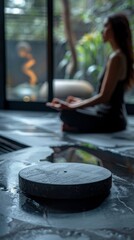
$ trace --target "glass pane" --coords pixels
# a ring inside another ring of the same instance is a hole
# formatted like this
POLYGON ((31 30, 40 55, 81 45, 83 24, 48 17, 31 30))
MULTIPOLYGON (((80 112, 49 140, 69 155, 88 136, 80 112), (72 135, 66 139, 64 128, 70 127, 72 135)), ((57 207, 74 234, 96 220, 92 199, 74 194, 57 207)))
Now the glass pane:
POLYGON ((108 15, 115 12, 125 11, 128 15, 131 22, 132 29, 134 29, 134 18, 132 12, 132 4, 133 0, 122 1, 112 0, 107 1, 107 0, 82 0, 55 0, 54 3, 54 59, 55 66, 54 73, 54 93, 56 97, 66 98, 69 95, 74 95, 78 97, 86 98, 89 97, 97 91, 99 82, 98 83, 99 76, 103 70, 106 60, 111 50, 108 44, 103 44, 101 35, 101 31, 104 19, 108 15))
POLYGON ((7 75, 6 82, 6 96, 7 100, 26 101, 24 102, 35 101, 43 101, 47 96, 47 90, 43 96, 41 94, 41 90, 44 84, 47 80, 47 71, 46 64, 47 66, 46 49, 47 27, 47 16, 46 1, 44 0, 35 1, 31 0, 5 0, 5 27, 6 49, 6 62, 7 60, 6 68, 7 66, 6 75, 7 75))

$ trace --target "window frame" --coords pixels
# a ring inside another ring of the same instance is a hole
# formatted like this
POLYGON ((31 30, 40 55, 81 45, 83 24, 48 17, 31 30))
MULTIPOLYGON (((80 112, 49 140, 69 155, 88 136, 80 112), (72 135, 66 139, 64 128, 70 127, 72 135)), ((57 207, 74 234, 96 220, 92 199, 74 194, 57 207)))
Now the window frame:
MULTIPOLYGON (((1 0, 0 9, 0 27, 1 31, 0 38, 0 53, 1 51, 0 58, 0 77, 1 81, 0 96, 0 109, 10 110, 14 110, 43 111, 49 111, 49 110, 45 105, 45 100, 44 102, 31 102, 15 101, 11 101, 6 99, 6 47, 5 40, 6 42, 5 35, 5 15, 4 11, 5 7, 4 0, 1 0)), ((51 101, 53 97, 53 68, 53 18, 53 0, 48 0, 46 1, 47 7, 47 21, 48 19, 47 26, 47 69, 48 93, 48 98, 46 101, 51 101)))

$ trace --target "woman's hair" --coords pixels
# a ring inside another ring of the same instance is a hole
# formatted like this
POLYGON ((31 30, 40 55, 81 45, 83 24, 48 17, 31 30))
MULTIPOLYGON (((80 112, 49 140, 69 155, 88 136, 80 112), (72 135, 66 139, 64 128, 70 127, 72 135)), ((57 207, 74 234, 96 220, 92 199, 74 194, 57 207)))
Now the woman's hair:
POLYGON ((109 16, 108 18, 108 22, 111 24, 114 36, 115 39, 118 45, 126 56, 127 60, 127 76, 126 83, 127 87, 132 87, 130 86, 134 85, 134 70, 133 66, 134 62, 134 55, 133 50, 132 35, 129 22, 127 16, 123 13, 117 13, 119 14, 114 14, 109 16))

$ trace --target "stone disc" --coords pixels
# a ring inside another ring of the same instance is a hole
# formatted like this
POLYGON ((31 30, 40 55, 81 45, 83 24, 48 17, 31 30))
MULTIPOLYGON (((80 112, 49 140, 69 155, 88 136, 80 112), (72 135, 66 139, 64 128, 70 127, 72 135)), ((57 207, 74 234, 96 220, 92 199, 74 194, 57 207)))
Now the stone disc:
POLYGON ((107 169, 103 167, 98 166, 89 164, 77 163, 53 163, 48 165, 44 164, 34 165, 35 166, 25 168, 19 172, 19 186, 22 191, 27 194, 37 197, 41 197, 49 199, 78 199, 95 198, 100 196, 103 197, 109 194, 112 183, 112 176, 111 172, 107 169))

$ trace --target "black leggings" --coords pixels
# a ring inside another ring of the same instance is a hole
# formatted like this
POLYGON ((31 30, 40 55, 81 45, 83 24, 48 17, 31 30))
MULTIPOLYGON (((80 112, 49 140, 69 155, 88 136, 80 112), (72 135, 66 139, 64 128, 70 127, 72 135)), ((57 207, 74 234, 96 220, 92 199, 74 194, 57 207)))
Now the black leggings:
POLYGON ((125 129, 127 125, 126 117, 124 116, 117 117, 116 114, 115 114, 111 116, 103 116, 89 110, 81 109, 77 109, 79 110, 62 110, 60 116, 61 120, 66 124, 77 129, 77 132, 82 133, 104 133, 120 131, 125 129))

